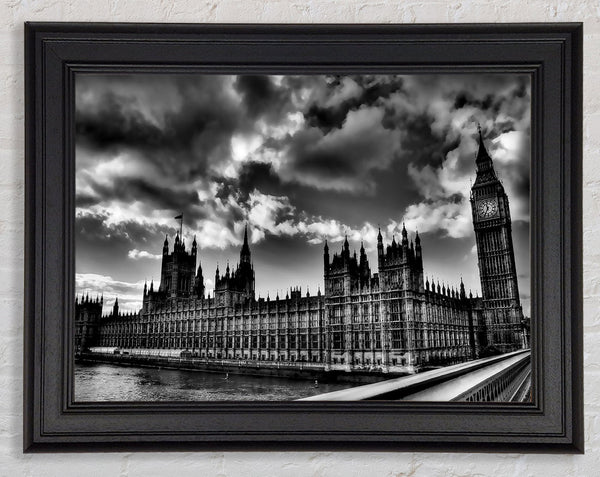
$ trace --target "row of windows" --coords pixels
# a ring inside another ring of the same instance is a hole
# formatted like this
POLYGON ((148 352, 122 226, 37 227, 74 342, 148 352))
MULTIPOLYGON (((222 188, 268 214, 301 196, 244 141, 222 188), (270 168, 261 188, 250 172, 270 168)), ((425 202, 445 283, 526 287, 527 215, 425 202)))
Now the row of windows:
MULTIPOLYGON (((225 320, 187 320, 183 319, 159 321, 152 320, 140 322, 119 322, 103 325, 104 329, 114 331, 118 329, 129 332, 134 331, 148 330, 154 332, 205 331, 213 331, 218 329, 234 330, 239 331, 244 330, 275 329, 314 328, 325 325, 336 325, 344 323, 345 312, 343 307, 331 307, 329 311, 329 318, 328 323, 321 323, 319 316, 304 317, 273 321, 263 320, 258 321, 229 319, 225 320)), ((422 317, 420 313, 420 308, 416 308, 413 319, 407 322, 405 313, 387 313, 387 322, 393 327, 404 327, 408 324, 413 327, 434 327, 440 325, 464 327, 468 326, 468 315, 464 313, 453 313, 439 307, 428 307, 427 311, 426 320, 422 322, 422 317)), ((379 323, 379 315, 363 315, 357 314, 352 316, 352 322, 356 325, 374 323, 379 323)))

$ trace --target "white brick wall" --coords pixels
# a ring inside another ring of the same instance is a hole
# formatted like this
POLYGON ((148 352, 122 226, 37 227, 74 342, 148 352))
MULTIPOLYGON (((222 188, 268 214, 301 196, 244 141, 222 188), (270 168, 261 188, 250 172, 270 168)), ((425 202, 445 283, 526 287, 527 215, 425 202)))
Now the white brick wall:
POLYGON ((255 476, 268 477, 291 476, 307 477, 352 476, 422 477, 451 476, 592 476, 600 474, 600 314, 600 248, 597 240, 600 230, 600 62, 600 2, 596 0, 376 0, 193 0, 175 2, 171 0, 90 0, 2 0, 0 7, 0 328, 0 476, 102 476, 117 475, 123 477, 174 475, 179 476, 255 476), (584 224, 585 374, 586 456, 555 455, 320 452, 259 452, 54 454, 22 455, 22 382, 23 180, 23 21, 268 22, 408 23, 439 22, 585 21, 584 148, 584 224))

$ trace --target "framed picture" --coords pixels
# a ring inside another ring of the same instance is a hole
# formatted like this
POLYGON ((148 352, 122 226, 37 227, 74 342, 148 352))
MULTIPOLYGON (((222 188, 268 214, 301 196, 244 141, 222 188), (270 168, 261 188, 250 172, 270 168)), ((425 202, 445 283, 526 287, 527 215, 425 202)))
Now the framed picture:
POLYGON ((583 452, 582 407, 582 307, 581 218, 582 24, 448 25, 187 25, 32 23, 26 24, 26 207, 24 451, 131 449, 360 449, 583 452))

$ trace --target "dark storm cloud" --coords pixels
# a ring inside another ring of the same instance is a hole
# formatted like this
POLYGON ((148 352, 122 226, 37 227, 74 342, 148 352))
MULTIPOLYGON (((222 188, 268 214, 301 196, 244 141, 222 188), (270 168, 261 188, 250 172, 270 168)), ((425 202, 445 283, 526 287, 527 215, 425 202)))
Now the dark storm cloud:
POLYGON ((491 93, 486 95, 480 99, 474 97, 469 91, 464 91, 459 93, 456 97, 454 104, 454 109, 460 109, 466 106, 473 106, 483 110, 491 109, 497 111, 499 107, 499 102, 494 101, 494 97, 491 93))
POLYGON ((89 184, 93 189, 94 195, 85 194, 77 195, 76 199, 78 207, 83 207, 83 204, 92 205, 105 198, 109 197, 113 200, 127 202, 140 201, 152 207, 159 207, 163 209, 177 210, 186 209, 190 206, 199 204, 199 199, 196 191, 190 190, 173 188, 161 185, 142 177, 117 177, 108 184, 95 183, 93 178, 89 178, 89 184))
POLYGON ((304 115, 308 125, 317 127, 327 134, 331 129, 340 127, 346 118, 347 113, 351 109, 349 104, 345 104, 343 108, 339 106, 333 107, 322 107, 314 103, 304 115))
POLYGON ((167 233, 171 234, 175 231, 175 227, 167 227, 140 223, 136 221, 125 221, 117 223, 111 223, 107 221, 111 218, 105 214, 80 214, 76 216, 75 227, 75 232, 77 237, 85 242, 98 244, 98 246, 108 249, 124 246, 131 247, 149 242, 158 234, 163 235, 167 233))
POLYGON ((419 164, 429 164, 435 166, 439 166, 444 160, 448 152, 457 148, 460 142, 460 137, 450 138, 446 136, 447 129, 444 129, 444 134, 440 134, 434 133, 431 126, 435 118, 426 113, 421 114, 390 114, 388 121, 392 122, 401 131, 402 143, 402 156, 405 160, 419 164))
POLYGON ((82 209, 98 204, 99 198, 95 194, 91 194, 82 192, 76 192, 75 203, 77 208, 82 208, 82 209))
POLYGON ((390 165, 399 146, 399 138, 395 132, 385 129, 382 124, 383 111, 378 108, 362 108, 348 113, 342 128, 333 130, 327 134, 315 127, 299 131, 288 139, 285 149, 287 154, 287 161, 280 170, 284 180, 295 181, 320 189, 332 189, 354 193, 365 192, 374 193, 374 185, 371 171, 385 169, 390 165))
POLYGON ((263 115, 267 115, 269 120, 278 120, 280 115, 284 112, 289 101, 289 92, 275 85, 271 77, 263 75, 243 75, 237 77, 234 86, 243 97, 247 115, 251 119, 255 119, 263 115))
MULTIPOLYGON (((512 189, 517 193, 518 197, 523 198, 528 198, 529 196, 531 184, 529 175, 526 173, 530 171, 522 167, 517 167, 517 171, 513 180, 512 185, 512 189)), ((527 207, 527 212, 529 209, 527 207)))
POLYGON ((243 164, 239 172, 238 181, 240 189, 249 191, 253 188, 263 190, 274 182, 278 182, 279 179, 271 164, 252 161, 250 161, 243 164))
POLYGON ((238 172, 238 176, 234 178, 220 177, 214 177, 213 179, 218 186, 216 197, 222 200, 227 200, 228 197, 234 197, 238 203, 246 203, 251 192, 258 190, 267 194, 273 194, 278 195, 285 190, 285 186, 282 187, 282 182, 270 163, 251 161, 242 164, 238 172))
POLYGON ((401 89, 402 79, 399 77, 390 82, 377 81, 376 77, 368 76, 348 76, 344 77, 336 76, 327 84, 327 94, 330 100, 325 103, 319 102, 313 102, 304 114, 307 125, 319 128, 325 133, 341 128, 349 112, 364 106, 372 106, 376 104, 380 104, 392 94, 401 89), (351 81, 355 85, 355 95, 343 94, 344 81, 351 81))
POLYGON ((140 112, 135 109, 135 105, 131 98, 108 91, 98 98, 97 108, 93 110, 78 110, 76 115, 75 130, 78 141, 93 149, 105 151, 109 149, 124 147, 139 147, 143 149, 152 149, 164 143, 166 138, 163 131, 154 124, 150 123, 140 112))
POLYGON ((204 174, 210 166, 230 156, 230 140, 233 133, 245 129, 242 110, 238 107, 236 99, 229 94, 224 84, 226 78, 215 76, 126 77, 82 77, 77 84, 78 96, 75 127, 77 142, 80 146, 93 152, 112 153, 133 152, 149 162, 162 173, 185 180, 191 180, 204 174))

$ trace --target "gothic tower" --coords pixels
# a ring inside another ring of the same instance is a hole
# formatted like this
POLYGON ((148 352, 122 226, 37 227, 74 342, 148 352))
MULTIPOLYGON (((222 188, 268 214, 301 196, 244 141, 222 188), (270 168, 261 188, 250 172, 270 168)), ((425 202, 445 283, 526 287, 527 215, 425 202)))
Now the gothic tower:
POLYGON ((503 352, 508 352, 521 348, 523 344, 522 329, 523 316, 520 302, 512 237, 512 228, 508 198, 500 181, 495 172, 492 159, 485 148, 480 127, 479 130, 479 146, 476 158, 476 179, 471 190, 471 205, 478 257, 485 321, 487 344, 496 348, 503 352))
POLYGON ((220 276, 218 265, 215 276, 215 297, 219 305, 227 306, 246 301, 255 299, 255 275, 251 257, 246 226, 244 230, 244 235, 243 244, 240 253, 240 261, 238 265, 235 269, 231 269, 227 263, 226 273, 220 276))
MULTIPOLYGON (((88 347, 96 345, 102 315, 103 301, 103 297, 92 299, 87 295, 80 299, 76 298, 75 305, 75 352, 79 353, 87 350, 88 347)), ((116 312, 118 315, 118 305, 115 301, 116 312)))
POLYGON ((382 291, 399 290, 405 290, 424 291, 422 251, 420 238, 417 232, 414 242, 408 240, 408 233, 403 223, 401 235, 401 241, 397 243, 394 236, 391 244, 384 249, 382 236, 380 230, 378 234, 378 243, 377 247, 378 255, 378 260, 379 282, 382 291))
POLYGON ((203 280, 201 274, 201 269, 198 270, 201 275, 195 275, 197 254, 197 245, 195 236, 192 245, 191 249, 188 253, 183 239, 177 232, 174 242, 173 250, 170 254, 168 239, 166 236, 164 243, 163 250, 161 272, 161 279, 159 289, 159 293, 168 298, 174 299, 195 297, 202 298, 204 290, 203 280))

